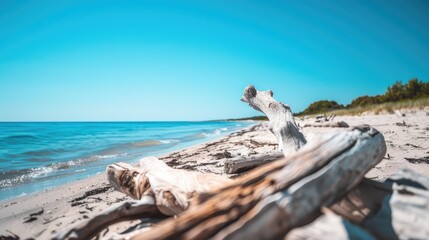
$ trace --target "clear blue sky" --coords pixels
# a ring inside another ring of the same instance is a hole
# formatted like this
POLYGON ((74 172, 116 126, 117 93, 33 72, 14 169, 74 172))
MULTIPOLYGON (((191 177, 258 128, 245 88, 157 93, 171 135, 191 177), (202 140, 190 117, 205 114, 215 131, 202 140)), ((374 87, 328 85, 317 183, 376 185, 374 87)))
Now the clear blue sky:
POLYGON ((0 0, 0 121, 173 120, 201 120, 253 116, 259 114, 239 100, 246 85, 253 84, 259 89, 273 89, 275 98, 290 105, 294 112, 301 111, 314 101, 323 99, 334 100, 345 105, 359 95, 383 94, 387 86, 398 80, 406 81, 414 76, 426 82, 429 78, 429 1, 423 0, 347 1, 233 1, 94 1, 24 1, 0 0))

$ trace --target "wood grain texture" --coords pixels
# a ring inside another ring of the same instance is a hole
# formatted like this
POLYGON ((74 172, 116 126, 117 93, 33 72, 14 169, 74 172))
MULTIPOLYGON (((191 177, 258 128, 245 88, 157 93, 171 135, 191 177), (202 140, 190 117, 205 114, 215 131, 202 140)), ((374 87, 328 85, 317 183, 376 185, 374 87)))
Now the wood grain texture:
POLYGON ((366 172, 377 164, 384 156, 386 149, 383 136, 374 129, 368 126, 362 126, 341 132, 324 141, 308 145, 292 156, 268 164, 254 170, 248 174, 237 179, 233 182, 218 190, 199 195, 196 204, 177 218, 167 220, 150 230, 134 236, 130 239, 205 239, 209 238, 220 239, 243 239, 250 238, 271 239, 283 237, 290 229, 301 226, 315 219, 320 213, 320 208, 332 205, 344 196, 363 179, 366 172))
POLYGON ((327 212, 315 220, 311 223, 302 227, 296 228, 291 231, 285 236, 284 240, 304 240, 302 239, 311 240, 351 240, 356 239, 375 240, 374 236, 358 225, 352 223, 344 219, 340 216, 333 213, 327 212))
POLYGON ((273 97, 273 93, 271 90, 265 91, 257 91, 254 86, 250 85, 245 88, 244 93, 241 99, 242 101, 247 103, 256 110, 264 113, 268 118, 270 122, 270 129, 277 139, 279 148, 286 156, 297 151, 300 148, 307 142, 303 134, 299 130, 295 121, 290 107, 287 105, 277 101, 273 97))
POLYGON ((263 155, 264 156, 247 157, 243 157, 227 159, 224 162, 224 171, 228 174, 239 173, 250 170, 261 165, 266 164, 279 159, 283 158, 284 156, 282 152, 272 152, 271 154, 263 155))
POLYGON ((346 123, 347 122, 341 121, 337 122, 332 122, 314 123, 305 123, 303 127, 324 127, 339 128, 343 127, 345 128, 350 126, 346 123))
POLYGON ((375 214, 369 216, 362 222, 362 226, 379 239, 429 239, 429 228, 426 226, 429 221, 429 178, 418 174, 410 170, 403 169, 389 178, 386 184, 390 184, 391 193, 386 195, 382 200, 381 206, 375 214))
POLYGON ((155 204, 155 199, 150 196, 143 196, 141 200, 135 200, 125 201, 111 207, 87 220, 82 221, 52 236, 52 239, 57 240, 70 239, 68 240, 90 239, 100 233, 105 228, 111 225, 122 221, 139 219, 145 217, 150 217, 154 218, 165 217, 158 209, 155 204))
POLYGON ((101 230, 110 225, 121 221, 138 219, 144 217, 156 216, 161 217, 172 216, 184 211, 188 208, 192 198, 199 194, 207 192, 218 188, 233 181, 225 177, 209 173, 192 172, 184 170, 176 169, 171 168, 162 161, 154 157, 148 157, 140 160, 140 166, 136 167, 125 163, 116 163, 108 166, 107 169, 108 180, 116 189, 135 199, 134 201, 126 201, 96 215, 89 219, 82 222, 53 236, 52 239, 89 239, 98 234, 101 230))
POLYGON ((351 222, 356 224, 360 224, 368 217, 378 211, 383 201, 384 197, 392 193, 391 183, 383 183, 376 181, 364 178, 362 182, 358 186, 352 190, 342 199, 336 203, 329 207, 329 209, 338 215, 351 222))

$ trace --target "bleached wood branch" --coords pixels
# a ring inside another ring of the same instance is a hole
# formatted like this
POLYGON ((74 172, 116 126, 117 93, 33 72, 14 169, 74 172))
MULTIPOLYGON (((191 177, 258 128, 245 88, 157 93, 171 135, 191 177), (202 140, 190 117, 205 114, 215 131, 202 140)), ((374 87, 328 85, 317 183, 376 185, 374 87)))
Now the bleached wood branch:
POLYGON ((232 181, 225 177, 210 173, 191 172, 184 170, 170 168, 165 162, 153 157, 147 157, 139 160, 139 167, 135 167, 129 164, 123 163, 116 163, 108 166, 107 171, 109 182, 116 189, 135 199, 138 199, 149 191, 154 196, 156 205, 161 213, 172 216, 182 212, 188 208, 192 197, 200 193, 207 192, 220 187, 232 181))
POLYGON ((264 113, 268 118, 270 122, 269 128, 277 138, 279 148, 285 155, 285 156, 295 152, 305 144, 306 140, 302 133, 299 130, 296 124, 290 108, 289 106, 277 101, 273 97, 273 93, 271 90, 265 91, 257 91, 253 85, 250 85, 244 89, 244 93, 241 99, 242 101, 247 103, 256 110, 264 113))
POLYGON ((332 122, 314 123, 305 123, 303 127, 332 127, 334 128, 339 127, 343 127, 345 128, 350 126, 346 123, 347 122, 341 121, 337 122, 332 122))
POLYGON ((169 219, 148 231, 135 235, 130 239, 174 239, 178 238, 191 239, 270 239, 283 237, 291 229, 303 225, 314 219, 319 215, 321 207, 329 206, 343 197, 362 180, 366 172, 377 164, 383 157, 386 151, 386 147, 383 136, 368 126, 363 126, 338 133, 330 138, 314 144, 308 145, 294 155, 265 165, 240 178, 224 187, 208 193, 198 195, 197 204, 173 220, 169 219))
POLYGON ((225 173, 230 174, 243 172, 254 168, 261 165, 280 159, 284 157, 284 154, 281 152, 271 152, 273 153, 263 155, 261 156, 243 157, 227 159, 224 162, 224 169, 225 173))

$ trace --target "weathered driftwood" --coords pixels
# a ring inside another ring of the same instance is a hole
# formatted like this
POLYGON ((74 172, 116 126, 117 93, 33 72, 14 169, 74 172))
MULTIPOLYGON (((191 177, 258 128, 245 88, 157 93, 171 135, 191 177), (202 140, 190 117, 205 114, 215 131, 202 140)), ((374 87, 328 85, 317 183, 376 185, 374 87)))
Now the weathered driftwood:
POLYGON ((326 115, 322 114, 318 115, 317 114, 315 122, 317 123, 321 123, 326 122, 333 121, 333 120, 336 116, 336 114, 332 114, 327 117, 326 115))
MULTIPOLYGON (((279 150, 282 150, 284 156, 293 153, 306 143, 306 139, 299 130, 296 124, 293 116, 290 107, 282 103, 277 101, 272 97, 274 93, 270 90, 266 91, 259 91, 254 88, 254 86, 250 85, 245 90, 241 101, 247 102, 253 108, 266 114, 270 122, 270 129, 276 137, 279 145, 279 150)), ((239 173, 276 160, 281 158, 281 154, 273 153, 265 156, 243 157, 224 160, 224 165, 225 173, 231 174, 234 173, 239 173)), ((332 122, 336 115, 333 114, 327 117, 324 114, 317 117, 319 121, 324 123, 318 123, 311 126, 320 127, 349 127, 349 125, 343 121, 339 122, 332 122)), ((304 127, 310 126, 307 124, 304 127)))
POLYGON ((336 114, 332 114, 328 116, 320 114, 321 115, 317 115, 315 121, 311 123, 306 122, 303 127, 331 127, 335 128, 340 127, 349 127, 349 126, 346 122, 342 121, 334 122, 334 118, 336 117, 336 114))
POLYGON ((391 184, 387 184, 367 179, 363 179, 363 180, 356 188, 352 190, 342 199, 338 202, 331 206, 330 205, 330 210, 332 211, 353 223, 359 224, 371 214, 374 214, 379 208, 382 203, 383 199, 386 195, 391 193, 391 184))
POLYGON ((331 127, 335 128, 339 127, 343 127, 345 128, 350 126, 345 122, 343 121, 334 122, 330 121, 332 122, 315 123, 305 123, 303 127, 331 127))
POLYGON ((345 240, 349 239, 351 240, 356 239, 375 240, 374 236, 372 236, 369 232, 357 225, 344 219, 340 216, 328 211, 328 212, 324 214, 315 220, 311 223, 302 227, 296 228, 289 232, 284 239, 287 240, 304 240, 302 239, 311 240, 345 240))
POLYGON ((306 146, 302 150, 291 156, 265 165, 236 180, 222 188, 198 196, 196 205, 180 215, 175 219, 169 219, 147 231, 134 235, 131 239, 206 239, 211 237, 215 239, 270 239, 282 237, 291 229, 301 226, 315 219, 320 213, 320 208, 329 206, 343 197, 362 180, 366 172, 377 164, 384 156, 386 149, 383 136, 368 126, 364 126, 341 132, 326 140, 306 146))
POLYGON ((118 190, 138 200, 144 194, 148 194, 153 196, 159 211, 166 215, 172 216, 182 212, 188 208, 191 198, 197 194, 203 193, 220 187, 232 181, 230 179, 214 174, 208 173, 192 172, 184 170, 171 168, 162 161, 154 157, 146 157, 139 161, 140 166, 137 168, 125 163, 116 163, 108 166, 107 170, 109 182, 118 190))
POLYGON ((110 184, 117 190, 120 191, 136 200, 137 201, 127 201, 112 207, 96 215, 92 218, 81 222, 53 236, 53 239, 89 239, 97 234, 106 227, 115 223, 127 220, 132 220, 147 217, 162 217, 175 215, 182 212, 188 208, 191 200, 196 195, 216 189, 233 181, 225 177, 209 173, 190 172, 183 170, 171 168, 162 161, 154 157, 149 157, 141 159, 139 168, 125 163, 115 163, 107 167, 107 173, 110 184))
POLYGON ((231 174, 234 173, 238 173, 249 170, 261 165, 277 160, 282 157, 295 152, 306 143, 306 139, 299 130, 296 124, 290 108, 289 106, 277 101, 272 97, 274 93, 270 90, 266 91, 258 91, 250 84, 245 90, 241 100, 248 103, 253 108, 266 114, 270 122, 269 127, 270 131, 276 136, 279 148, 284 153, 274 153, 263 156, 254 156, 249 158, 243 157, 224 160, 224 165, 225 173, 231 174))
POLYGON ((228 174, 239 173, 250 170, 258 166, 277 160, 281 158, 284 158, 284 154, 281 152, 274 152, 262 156, 242 157, 227 159, 224 162, 224 171, 228 174))
POLYGON ((270 90, 266 91, 257 91, 254 86, 250 85, 244 89, 244 93, 241 100, 247 103, 256 110, 264 113, 268 118, 270 122, 270 129, 276 137, 278 141, 279 149, 286 155, 295 152, 306 143, 306 139, 299 130, 296 124, 290 108, 289 106, 277 101, 272 97, 274 93, 270 90))
POLYGON ((115 223, 128 220, 132 220, 144 218, 166 218, 158 209, 155 204, 155 199, 151 196, 143 196, 141 200, 137 200, 125 201, 111 207, 87 220, 82 221, 55 235, 51 238, 56 240, 71 239, 90 239, 100 233, 105 228, 115 223))
POLYGON ((391 188, 391 194, 386 194, 382 199, 382 203, 380 208, 374 215, 370 216, 362 221, 361 225, 379 239, 429 239, 429 228, 426 226, 429 221, 429 179, 409 170, 403 170, 400 171, 393 176, 389 178, 386 184, 390 184, 391 188))
POLYGON ((382 183, 366 179, 360 183, 358 187, 348 193, 346 197, 329 208, 329 212, 333 210, 336 214, 328 214, 316 220, 310 224, 292 231, 285 239, 334 239, 337 237, 340 239, 363 239, 355 235, 371 235, 378 239, 429 239, 429 230, 426 225, 429 220, 429 178, 420 175, 410 170, 402 169, 389 178, 386 182, 382 183))
POLYGON ((137 203, 135 212, 129 212, 134 207, 130 204, 110 209, 67 231, 59 239, 79 236, 73 239, 84 239, 88 236, 95 236, 103 227, 125 219, 136 219, 141 214, 145 213, 171 216, 179 214, 176 219, 168 219, 149 230, 131 235, 131 239, 206 239, 281 238, 292 229, 305 225, 318 217, 322 208, 330 206, 333 211, 354 223, 365 223, 383 201, 386 192, 376 192, 376 201, 366 202, 364 195, 372 192, 365 192, 361 186, 354 189, 362 180, 366 172, 377 164, 384 156, 386 149, 383 136, 369 126, 351 128, 315 143, 306 146, 300 151, 288 156, 306 144, 304 136, 299 132, 289 107, 273 99, 271 91, 260 92, 250 85, 244 92, 243 100, 257 110, 264 112, 270 120, 270 129, 277 138, 280 148, 287 157, 272 162, 232 181, 217 175, 191 172, 169 168, 165 163, 154 158, 149 158, 141 162, 139 169, 125 164, 115 164, 108 167, 109 180, 115 188, 135 199, 143 199, 142 207, 137 203), (125 212, 123 206, 130 206, 125 212))
POLYGON ((404 117, 407 115, 399 110, 395 110, 394 113, 399 117, 404 117))

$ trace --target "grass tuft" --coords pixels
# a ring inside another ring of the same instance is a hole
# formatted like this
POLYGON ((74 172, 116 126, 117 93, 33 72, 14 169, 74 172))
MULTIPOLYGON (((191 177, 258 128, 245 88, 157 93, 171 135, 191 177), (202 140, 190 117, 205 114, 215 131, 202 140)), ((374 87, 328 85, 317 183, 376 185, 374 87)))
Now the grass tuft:
POLYGON ((423 109, 429 106, 429 98, 422 98, 418 99, 406 100, 395 102, 391 102, 379 104, 370 105, 359 107, 349 109, 333 110, 335 111, 326 112, 326 114, 347 115, 359 115, 363 113, 370 113, 379 114, 388 113, 392 114, 395 110, 402 109, 423 109))

